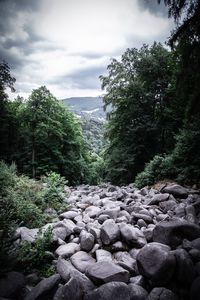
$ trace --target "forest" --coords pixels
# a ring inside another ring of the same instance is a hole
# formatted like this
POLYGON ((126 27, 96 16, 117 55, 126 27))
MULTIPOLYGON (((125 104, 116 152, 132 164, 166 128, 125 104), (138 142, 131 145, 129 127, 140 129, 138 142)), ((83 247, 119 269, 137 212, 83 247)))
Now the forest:
MULTIPOLYGON (((53 247, 50 240, 52 232, 47 230, 34 244, 13 244, 13 234, 18 227, 23 226, 33 230, 52 222, 57 217, 57 213, 64 214, 70 205, 66 199, 69 186, 72 190, 81 185, 102 187, 106 183, 121 188, 130 184, 135 188, 151 187, 158 183, 173 182, 189 188, 199 188, 200 184, 200 7, 200 1, 164 0, 169 16, 177 24, 165 46, 156 41, 151 45, 144 44, 141 48, 128 48, 119 59, 112 59, 107 68, 107 75, 99 75, 103 95, 104 109, 111 107, 107 112, 103 138, 97 132, 99 148, 95 151, 87 144, 91 134, 84 134, 79 119, 44 86, 32 90, 27 100, 19 96, 12 102, 7 94, 8 89, 15 91, 15 79, 7 62, 0 62, 0 232, 0 273, 10 270, 24 271, 28 273, 34 269, 42 277, 51 276, 56 271, 45 252, 53 247)), ((87 128, 87 119, 82 127, 87 128)), ((50 298, 29 298, 33 299, 52 299, 50 298)), ((94 131, 97 125, 93 122, 94 131)))

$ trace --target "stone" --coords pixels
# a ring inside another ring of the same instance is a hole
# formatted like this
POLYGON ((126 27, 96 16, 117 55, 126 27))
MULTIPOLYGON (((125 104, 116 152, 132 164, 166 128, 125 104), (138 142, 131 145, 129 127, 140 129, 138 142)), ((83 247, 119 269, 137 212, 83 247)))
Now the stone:
POLYGON ((56 242, 59 238, 60 239, 64 241, 66 238, 66 237, 70 235, 69 232, 66 227, 62 226, 64 227, 58 227, 53 229, 52 231, 53 235, 53 238, 56 242))
POLYGON ((111 219, 115 219, 117 218, 120 211, 120 207, 116 207, 114 208, 106 209, 103 211, 102 212, 103 214, 108 215, 111 219))
POLYGON ((53 275, 48 278, 46 278, 41 281, 34 287, 32 289, 27 295, 25 298, 25 300, 34 300, 53 289, 59 283, 61 278, 59 274, 54 274, 56 275, 53 275))
POLYGON ((130 294, 130 300, 146 300, 148 295, 147 291, 141 286, 137 285, 133 283, 130 283, 128 286, 128 287, 130 294))
POLYGON ((190 300, 199 300, 200 290, 200 277, 197 277, 192 284, 190 290, 190 300))
POLYGON ((167 193, 172 194, 175 198, 179 198, 186 199, 188 196, 188 190, 185 188, 177 184, 170 184, 172 185, 168 185, 163 188, 162 187, 161 193, 167 193))
POLYGON ((129 248, 126 243, 120 241, 116 241, 118 242, 113 243, 110 247, 111 252, 124 251, 128 251, 129 249, 129 248))
POLYGON ((98 222, 101 224, 105 223, 103 222, 105 221, 109 219, 110 219, 109 215, 108 215, 103 214, 98 217, 98 222))
POLYGON ((59 291, 57 291, 57 296, 56 294, 53 300, 59 300, 63 299, 68 300, 82 300, 83 298, 83 294, 84 294, 80 283, 78 279, 76 278, 71 278, 65 285, 59 288, 59 291))
POLYGON ((129 272, 123 268, 111 262, 105 261, 101 261, 94 264, 87 269, 86 274, 94 283, 98 285, 109 282, 114 281, 128 282, 129 278, 129 272))
POLYGON ((170 210, 172 211, 176 208, 177 204, 175 200, 170 200, 162 202, 159 204, 159 206, 162 210, 165 214, 166 213, 170 210))
POLYGON ((59 215, 60 218, 63 219, 71 219, 72 220, 79 215, 79 213, 75 211, 69 211, 65 212, 59 215))
POLYGON ((132 258, 130 254, 128 252, 124 252, 120 251, 115 253, 114 254, 113 256, 116 261, 117 261, 118 265, 119 265, 130 272, 132 274, 137 274, 136 270, 137 268, 136 264, 136 260, 132 258))
MULTIPOLYGON (((170 290, 166 288, 162 287, 157 287, 153 289, 150 293, 147 298, 147 300, 178 300, 177 296, 170 290)), ((191 298, 191 300, 196 300, 192 298, 191 298)))
POLYGON ((95 288, 95 286, 89 278, 79 271, 73 267, 73 265, 69 262, 61 258, 59 258, 57 262, 57 267, 56 265, 57 271, 61 277, 64 282, 68 282, 70 278, 76 278, 80 283, 81 287, 85 293, 86 292, 89 291, 95 288))
POLYGON ((94 218, 100 214, 101 210, 99 207, 95 206, 90 206, 85 209, 85 213, 89 215, 90 218, 94 218))
POLYGON ((88 267, 96 262, 94 258, 93 258, 87 253, 83 251, 80 251, 71 256, 70 260, 74 267, 79 270, 79 271, 84 273, 88 267))
POLYGON ((160 203, 169 199, 169 193, 164 193, 162 194, 158 194, 154 195, 152 199, 148 200, 147 203, 149 205, 156 205, 160 203))
POLYGON ((80 251, 80 246, 78 244, 74 243, 67 243, 69 244, 62 245, 57 248, 55 252, 56 255, 64 258, 65 257, 67 258, 73 255, 75 252, 80 251))
POLYGON ((9 298, 14 298, 20 295, 22 290, 25 286, 25 279, 24 275, 18 272, 11 271, 13 272, 11 272, 6 273, 3 277, 0 278, 0 297, 9 298))
POLYGON ((105 284, 104 284, 98 288, 86 294, 84 300, 127 300, 131 300, 130 295, 128 287, 125 283, 121 282, 110 282, 105 284))
POLYGON ((194 279, 195 275, 195 272, 194 265, 191 259, 189 254, 183 249, 177 249, 176 251, 175 249, 176 267, 175 278, 183 285, 190 285, 194 279))
POLYGON ((80 235, 80 245, 81 249, 86 251, 88 252, 93 248, 95 241, 95 240, 94 236, 90 233, 87 232, 83 230, 80 235))
POLYGON ((118 240, 120 236, 120 232, 119 227, 117 224, 115 224, 114 220, 110 219, 104 222, 100 230, 100 236, 103 243, 103 244, 108 245, 113 243, 118 240))
POLYGON ((120 229, 122 240, 123 240, 130 246, 140 248, 144 246, 147 242, 144 235, 141 230, 140 230, 129 224, 120 223, 120 229))
POLYGON ((97 262, 103 261, 107 261, 111 262, 112 260, 112 256, 110 252, 102 249, 98 249, 97 251, 96 249, 96 256, 97 262))
POLYGON ((132 212, 131 215, 133 218, 137 220, 140 219, 144 220, 146 223, 152 223, 153 221, 152 217, 145 214, 132 212))
POLYGON ((39 229, 29 229, 26 227, 20 227, 20 229, 21 241, 24 242, 24 241, 27 242, 31 243, 35 242, 36 239, 38 235, 39 231, 39 229))
POLYGON ((139 252, 136 258, 138 269, 140 274, 147 278, 149 280, 154 284, 166 284, 172 277, 175 269, 176 261, 174 255, 170 252, 170 248, 167 246, 162 244, 156 243, 150 243, 146 245, 139 251, 139 252))
POLYGON ((64 219, 62 222, 63 225, 73 233, 74 232, 74 228, 77 226, 75 224, 72 220, 68 219, 64 219))
POLYGON ((142 275, 138 275, 130 278, 130 283, 132 283, 140 286, 145 287, 146 281, 145 283, 145 279, 142 275))
POLYGON ((200 235, 200 227, 195 224, 187 222, 188 221, 182 220, 171 220, 170 222, 166 221, 163 221, 156 225, 153 231, 153 241, 165 244, 170 246, 174 248, 181 244, 183 239, 193 240, 194 239, 199 237, 200 235))

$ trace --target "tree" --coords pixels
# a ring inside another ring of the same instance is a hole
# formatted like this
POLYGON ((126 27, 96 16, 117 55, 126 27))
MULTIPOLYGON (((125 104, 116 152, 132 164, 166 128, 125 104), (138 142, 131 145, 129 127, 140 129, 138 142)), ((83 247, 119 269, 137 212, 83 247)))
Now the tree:
POLYGON ((6 93, 6 88, 8 88, 12 90, 10 91, 14 91, 14 86, 15 78, 10 75, 10 69, 7 63, 3 62, 0 62, 0 125, 1 123, 0 130, 0 159, 7 159, 9 155, 10 147, 10 142, 12 127, 11 125, 14 120, 13 121, 13 116, 11 111, 10 110, 8 101, 8 97, 6 93))
POLYGON ((67 110, 49 91, 46 87, 43 86, 33 91, 27 102, 23 103, 20 112, 21 126, 20 133, 21 139, 20 144, 21 144, 18 155, 18 167, 21 172, 30 175, 34 178, 43 175, 49 171, 53 171, 59 173, 67 178, 71 184, 82 182, 87 172, 87 167, 86 163, 87 159, 87 150, 83 139, 82 132, 79 122, 72 113, 67 110))
POLYGON ((180 119, 172 122, 172 109, 174 98, 174 78, 176 62, 174 56, 160 44, 155 44, 151 47, 144 45, 140 50, 134 49, 127 49, 122 56, 121 61, 114 59, 108 67, 109 76, 101 76, 102 85, 102 89, 106 90, 104 97, 105 106, 112 105, 112 111, 108 115, 108 125, 106 135, 109 141, 108 147, 105 152, 105 157, 107 169, 107 178, 115 183, 122 183, 131 182, 138 172, 142 170, 145 163, 149 161, 156 153, 162 153, 167 152, 172 148, 173 142, 173 132, 177 130, 177 125, 180 119))

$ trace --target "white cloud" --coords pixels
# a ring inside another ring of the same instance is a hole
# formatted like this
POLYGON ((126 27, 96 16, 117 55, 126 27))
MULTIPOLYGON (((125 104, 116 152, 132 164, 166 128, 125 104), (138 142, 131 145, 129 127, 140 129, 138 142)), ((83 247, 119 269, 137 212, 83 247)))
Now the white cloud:
MULTIPOLYGON (((11 47, 9 51, 13 55, 24 61, 23 67, 14 74, 17 80, 16 88, 21 95, 26 95, 30 93, 33 88, 44 84, 59 98, 74 96, 96 95, 100 93, 100 88, 85 88, 76 83, 75 75, 70 80, 70 75, 85 71, 97 68, 105 68, 109 62, 109 58, 121 55, 127 47, 139 47, 143 43, 148 43, 165 38, 169 35, 170 27, 170 23, 168 19, 164 18, 160 15, 152 14, 147 10, 142 10, 139 6, 137 1, 142 0, 41 0, 40 9, 36 12, 32 13, 20 12, 16 13, 15 33, 10 32, 8 37, 14 40, 18 38, 26 43, 29 50, 28 54, 23 54, 23 49, 11 47), (28 41, 29 37, 25 29, 27 25, 35 35, 41 38, 37 41, 28 41)), ((100 81, 96 75, 96 81, 100 81)), ((90 80, 94 82, 94 77, 90 80)))

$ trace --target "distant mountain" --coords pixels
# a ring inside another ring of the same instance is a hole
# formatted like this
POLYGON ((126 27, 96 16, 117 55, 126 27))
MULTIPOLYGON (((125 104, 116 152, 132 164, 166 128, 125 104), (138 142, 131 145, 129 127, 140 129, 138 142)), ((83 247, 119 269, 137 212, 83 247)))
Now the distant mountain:
POLYGON ((104 143, 103 133, 104 135, 104 125, 106 118, 106 113, 103 108, 103 101, 101 97, 74 97, 70 98, 64 99, 61 101, 73 112, 77 115, 80 120, 82 127, 84 136, 87 143, 90 149, 99 155, 103 147, 104 143))
POLYGON ((63 103, 68 106, 71 111, 80 116, 84 115, 85 116, 90 116, 95 118, 100 118, 105 119, 106 115, 106 113, 103 108, 103 101, 101 97, 71 97, 73 98, 62 99, 63 103))

